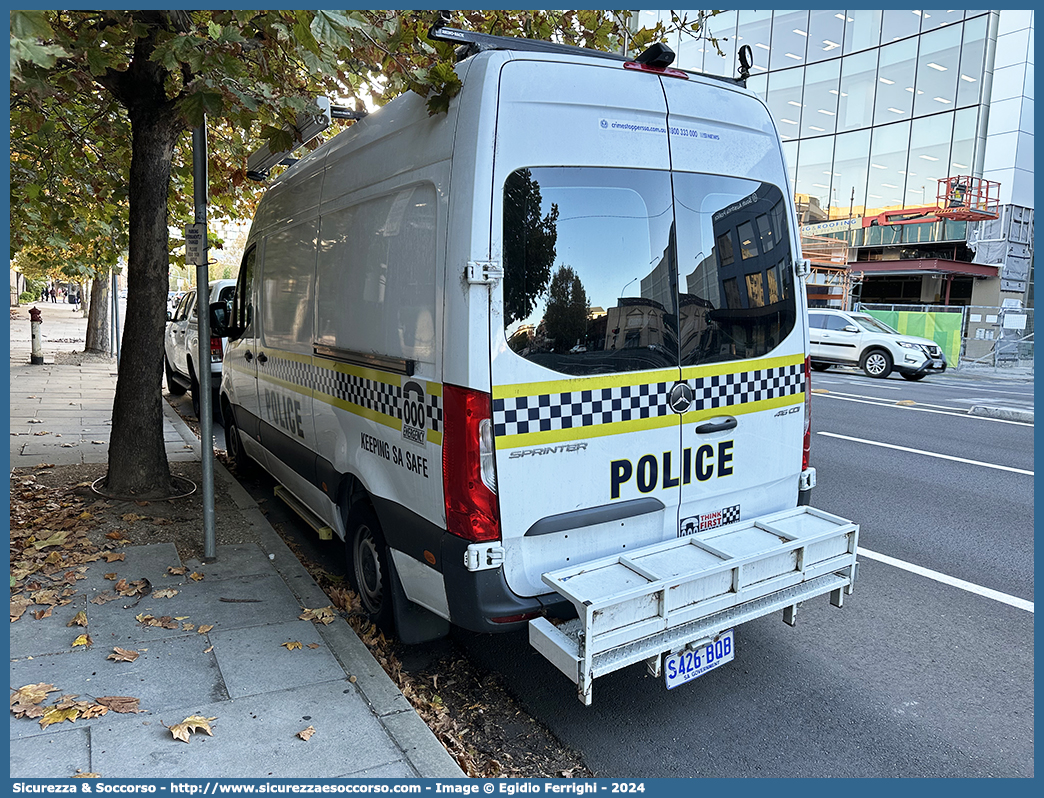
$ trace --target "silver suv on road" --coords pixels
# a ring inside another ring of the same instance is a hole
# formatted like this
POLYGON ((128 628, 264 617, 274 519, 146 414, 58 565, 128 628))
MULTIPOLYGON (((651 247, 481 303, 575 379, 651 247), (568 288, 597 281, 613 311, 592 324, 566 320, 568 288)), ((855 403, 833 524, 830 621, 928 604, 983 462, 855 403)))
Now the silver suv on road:
POLYGON ((916 381, 931 373, 942 374, 947 366, 945 356, 940 346, 933 340, 900 333, 872 316, 864 313, 824 309, 809 309, 811 367, 820 372, 834 365, 858 365, 868 377, 885 378, 895 369, 906 379, 916 381))

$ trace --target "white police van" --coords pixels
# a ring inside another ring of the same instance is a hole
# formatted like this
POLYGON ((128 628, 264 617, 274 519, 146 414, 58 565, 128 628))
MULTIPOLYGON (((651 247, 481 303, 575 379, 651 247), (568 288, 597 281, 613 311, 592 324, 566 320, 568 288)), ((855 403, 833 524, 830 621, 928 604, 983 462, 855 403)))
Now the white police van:
POLYGON ((669 69, 670 51, 658 44, 636 59, 535 42, 439 29, 435 35, 470 48, 457 67, 463 86, 446 113, 430 116, 421 97, 406 93, 302 158, 269 186, 254 219, 236 293, 220 398, 232 458, 255 460, 279 481, 301 514, 345 539, 352 581, 369 616, 410 643, 444 634, 450 622, 479 632, 529 628, 531 643, 577 684, 579 698, 590 704, 594 677, 643 661, 672 688, 735 656, 734 626, 777 610, 791 624, 799 602, 826 593, 838 607, 856 578, 857 525, 806 506, 815 471, 809 467, 809 375, 807 326, 794 207, 778 135, 765 104, 737 81, 669 69))

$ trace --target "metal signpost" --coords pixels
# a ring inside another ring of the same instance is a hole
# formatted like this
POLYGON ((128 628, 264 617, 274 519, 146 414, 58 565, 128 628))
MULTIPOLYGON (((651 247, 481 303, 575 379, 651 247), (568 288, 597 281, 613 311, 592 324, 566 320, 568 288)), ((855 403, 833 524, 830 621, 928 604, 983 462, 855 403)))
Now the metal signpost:
POLYGON ((214 506, 214 454, 209 304, 209 276, 206 227, 207 195, 207 159, 206 120, 192 132, 194 224, 185 226, 186 264, 195 263, 197 283, 196 303, 198 324, 197 380, 199 395, 201 446, 202 485, 204 535, 204 559, 209 562, 216 559, 215 513, 214 506))

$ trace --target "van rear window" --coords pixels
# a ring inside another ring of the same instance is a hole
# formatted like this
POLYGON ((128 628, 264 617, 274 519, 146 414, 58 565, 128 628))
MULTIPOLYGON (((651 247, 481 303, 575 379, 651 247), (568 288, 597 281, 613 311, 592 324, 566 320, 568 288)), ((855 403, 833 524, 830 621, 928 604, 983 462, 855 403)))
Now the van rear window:
POLYGON ((514 171, 505 182, 503 230, 503 305, 508 345, 517 354, 544 367, 569 375, 615 373, 759 357, 774 349, 791 331, 796 319, 795 282, 785 201, 779 189, 770 184, 724 176, 615 168, 539 167, 514 171))

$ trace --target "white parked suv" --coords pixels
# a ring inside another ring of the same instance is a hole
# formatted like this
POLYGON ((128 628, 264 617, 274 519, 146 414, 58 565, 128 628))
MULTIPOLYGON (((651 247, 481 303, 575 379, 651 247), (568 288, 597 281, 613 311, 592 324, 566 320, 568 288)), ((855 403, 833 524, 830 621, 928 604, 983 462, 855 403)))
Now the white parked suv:
MULTIPOLYGON (((193 409, 198 419, 200 405, 199 392, 200 386, 199 377, 201 369, 197 368, 198 354, 198 318, 196 304, 196 290, 190 290, 182 297, 168 317, 164 339, 164 367, 168 391, 173 395, 181 395, 191 390, 193 409)), ((221 381, 223 353, 227 345, 227 339, 212 336, 210 346, 210 386, 216 396, 221 381)), ((209 282, 210 302, 230 302, 234 294, 236 280, 228 279, 209 282)))
POLYGON ((833 365, 858 365, 868 377, 885 378, 894 370, 909 380, 916 381, 931 373, 942 374, 947 366, 945 355, 936 341, 900 333, 877 319, 865 313, 825 309, 809 309, 811 367, 819 372, 833 365))

